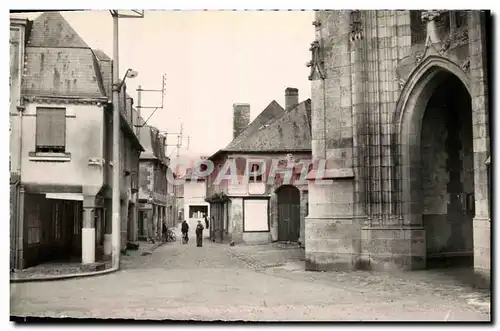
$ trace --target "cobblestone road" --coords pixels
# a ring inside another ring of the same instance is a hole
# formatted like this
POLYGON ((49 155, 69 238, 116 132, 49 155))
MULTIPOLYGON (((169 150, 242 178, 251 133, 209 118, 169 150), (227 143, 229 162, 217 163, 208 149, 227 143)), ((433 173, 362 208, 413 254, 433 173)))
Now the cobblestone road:
POLYGON ((203 248, 198 248, 192 240, 188 246, 173 242, 160 247, 151 255, 125 257, 119 272, 103 276, 54 282, 11 284, 11 314, 19 316, 83 317, 108 318, 207 320, 313 320, 324 321, 347 320, 471 320, 486 321, 490 320, 488 299, 484 302, 484 294, 456 284, 445 278, 440 280, 430 274, 407 273, 399 275, 379 274, 362 272, 348 273, 327 273, 305 272, 300 258, 302 254, 299 249, 279 249, 271 245, 250 247, 221 245, 205 242, 203 248))

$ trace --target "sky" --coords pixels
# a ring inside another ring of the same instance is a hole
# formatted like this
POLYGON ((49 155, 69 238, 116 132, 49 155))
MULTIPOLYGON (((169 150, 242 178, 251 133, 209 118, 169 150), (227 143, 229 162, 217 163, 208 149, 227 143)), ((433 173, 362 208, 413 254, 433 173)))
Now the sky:
MULTIPOLYGON (((284 107, 284 93, 286 86, 299 88, 299 100, 310 98, 309 68, 305 65, 310 59, 309 45, 314 40, 313 11, 298 12, 250 11, 246 12, 220 11, 145 11, 145 18, 122 18, 119 22, 119 67, 121 78, 129 67, 139 72, 136 78, 127 81, 127 91, 137 102, 137 86, 141 85, 143 89, 161 89, 163 73, 167 78, 163 109, 158 109, 147 123, 163 131, 178 133, 182 124, 185 138, 180 153, 181 157, 208 156, 225 147, 232 139, 232 103, 249 103, 251 107, 251 121, 274 99, 284 107)), ((90 47, 101 49, 111 57, 113 56, 112 19, 108 11, 86 11, 82 12, 62 12, 63 16, 90 47)), ((153 107, 161 106, 161 93, 142 92, 142 106, 153 107)), ((174 133, 167 136, 167 144, 175 144, 178 138, 174 133)), ((142 109, 141 115, 147 119, 154 109, 142 109)), ((14 14, 34 19, 39 15, 31 14, 14 14)), ((177 153, 170 146, 168 152, 173 157, 177 153)))

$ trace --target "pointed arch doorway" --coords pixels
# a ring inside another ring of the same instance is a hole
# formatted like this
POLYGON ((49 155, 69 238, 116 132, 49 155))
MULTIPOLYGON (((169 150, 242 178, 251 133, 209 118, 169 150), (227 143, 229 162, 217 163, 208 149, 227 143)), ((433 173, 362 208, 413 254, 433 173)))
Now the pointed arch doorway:
POLYGON ((402 209, 405 221, 414 226, 425 229, 425 252, 427 268, 440 268, 452 266, 473 266, 473 246, 474 191, 474 164, 472 108, 470 92, 470 88, 466 85, 467 79, 463 73, 452 65, 444 62, 437 65, 429 60, 429 65, 425 69, 410 94, 401 119, 401 149, 402 209))

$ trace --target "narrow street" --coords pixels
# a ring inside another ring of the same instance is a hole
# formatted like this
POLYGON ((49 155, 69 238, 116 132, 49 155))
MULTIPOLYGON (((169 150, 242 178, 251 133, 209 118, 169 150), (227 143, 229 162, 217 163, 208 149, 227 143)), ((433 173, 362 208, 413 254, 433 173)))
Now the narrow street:
POLYGON ((447 281, 430 285, 433 275, 415 273, 398 275, 372 274, 365 272, 343 273, 320 273, 303 271, 300 249, 279 248, 275 245, 253 246, 231 246, 211 243, 206 239, 202 248, 196 247, 193 237, 188 245, 182 245, 179 241, 159 247, 152 255, 142 256, 138 254, 124 257, 121 271, 103 276, 52 282, 11 284, 11 315, 26 316, 192 320, 223 320, 286 321, 393 320, 464 320, 489 321, 489 304, 470 304, 471 300, 477 301, 484 296, 480 293, 447 281))

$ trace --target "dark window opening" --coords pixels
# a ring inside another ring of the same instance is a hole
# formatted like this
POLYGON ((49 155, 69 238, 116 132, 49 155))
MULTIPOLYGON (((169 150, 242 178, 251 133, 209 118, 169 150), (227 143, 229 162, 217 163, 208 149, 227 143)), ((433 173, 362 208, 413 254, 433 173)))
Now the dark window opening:
POLYGON ((411 39, 411 43, 414 44, 425 41, 426 35, 426 29, 425 24, 422 20, 421 16, 423 11, 419 10, 410 10, 410 21, 411 39))
POLYGON ((251 167, 251 171, 249 175, 249 180, 252 182, 261 182, 262 180, 262 174, 257 175, 254 173, 256 173, 260 172, 260 168, 261 169, 259 164, 252 164, 251 167))
POLYGON ((455 24, 456 28, 458 28, 465 27, 467 24, 467 11, 455 11, 455 24))

